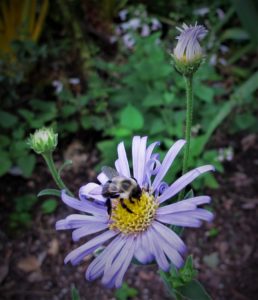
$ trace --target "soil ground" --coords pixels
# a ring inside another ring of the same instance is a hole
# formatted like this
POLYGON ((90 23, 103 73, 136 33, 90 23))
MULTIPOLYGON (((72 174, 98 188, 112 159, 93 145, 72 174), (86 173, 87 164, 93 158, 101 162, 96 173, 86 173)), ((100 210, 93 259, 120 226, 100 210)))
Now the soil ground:
MULTIPOLYGON (((216 148, 223 146, 223 141, 232 146, 235 152, 233 160, 224 164, 225 172, 216 176, 220 184, 218 190, 206 190, 205 194, 211 194, 213 199, 212 204, 216 217, 212 224, 204 224, 200 229, 185 229, 183 238, 194 257, 194 262, 199 272, 198 277, 215 300, 256 300, 258 293, 258 237, 257 233, 258 199, 258 136, 249 134, 227 137, 218 132, 213 141, 216 148)), ((1 224, 0 231, 0 291, 1 299, 38 300, 45 300, 70 299, 70 289, 73 284, 79 290, 82 300, 108 300, 115 299, 115 291, 103 288, 99 282, 86 282, 84 278, 84 272, 93 257, 87 257, 83 263, 77 267, 62 264, 64 257, 70 250, 77 247, 79 243, 72 243, 70 232, 55 232, 55 222, 73 211, 61 203, 53 215, 43 215, 40 209, 40 200, 33 212, 33 222, 26 230, 22 229, 14 231, 9 230, 8 216, 13 209, 13 198, 26 193, 36 193, 46 187, 53 187, 53 183, 40 157, 32 179, 27 180, 9 175, 2 177, 0 185, 1 224)), ((96 175, 93 169, 98 160, 98 154, 93 144, 86 148, 74 139, 65 149, 64 153, 58 153, 55 160, 60 163, 64 156, 74 159, 73 169, 64 172, 65 181, 71 183, 73 190, 77 191, 81 185, 93 180, 96 175)), ((170 299, 158 275, 156 267, 131 265, 125 279, 128 285, 138 290, 138 295, 131 299, 135 300, 141 299, 146 300, 170 299)))

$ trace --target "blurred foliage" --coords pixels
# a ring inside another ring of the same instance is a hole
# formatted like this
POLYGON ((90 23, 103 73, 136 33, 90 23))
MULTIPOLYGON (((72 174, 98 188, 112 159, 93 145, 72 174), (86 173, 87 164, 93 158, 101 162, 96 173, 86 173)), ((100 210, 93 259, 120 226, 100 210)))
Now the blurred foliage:
POLYGON ((126 283, 123 283, 121 287, 115 291, 115 296, 117 300, 126 300, 130 298, 134 297, 138 295, 138 290, 134 288, 130 288, 126 283))
MULTIPOLYGON (((86 1, 70 0, 49 2, 48 19, 44 25, 48 1, 2 1, 0 27, 6 22, 11 43, 8 47, 17 59, 12 63, 1 56, 0 93, 1 100, 0 121, 0 176, 9 172, 14 175, 31 176, 36 162, 34 155, 29 153, 24 141, 29 131, 45 126, 53 125, 62 136, 72 137, 76 132, 86 131, 93 136, 98 132, 97 146, 101 153, 101 164, 109 165, 113 163, 117 143, 123 139, 128 147, 134 134, 150 135, 150 141, 162 140, 161 153, 162 156, 175 140, 182 138, 184 130, 185 107, 184 82, 169 63, 169 57, 176 34, 175 25, 183 21, 204 23, 209 28, 209 34, 206 40, 207 60, 195 77, 194 125, 192 131, 193 139, 191 151, 190 167, 212 162, 219 171, 223 171, 222 163, 218 159, 218 150, 209 143, 214 132, 227 119, 227 131, 232 134, 241 131, 257 131, 257 104, 254 94, 258 86, 257 74, 255 70, 257 66, 257 57, 254 52, 253 35, 248 28, 255 27, 255 21, 252 17, 256 12, 248 13, 253 2, 249 0, 244 8, 238 9, 241 3, 220 0, 210 4, 203 0, 194 3, 189 0, 168 2, 163 0, 155 1, 141 1, 147 9, 142 5, 128 5, 136 2, 107 0, 99 1, 86 1), (37 41, 44 24, 40 42, 37 41), (253 64, 249 64, 250 54, 253 58, 253 64), (18 23, 21 30, 15 30, 18 23), (239 15, 241 9, 244 13, 239 15)), ((205 184, 211 187, 217 187, 217 183, 212 174, 204 177, 205 184)), ((173 174, 168 174, 170 182, 181 168, 179 160, 173 166, 173 174)), ((200 181, 194 184, 195 188, 200 188, 200 181)), ((51 203, 45 211, 51 211, 51 203)))
POLYGON ((1 31, 0 40, 0 54, 1 58, 4 54, 10 55, 12 59, 16 59, 15 55, 11 46, 14 41, 30 41, 37 42, 42 31, 48 8, 49 0, 36 1, 38 0, 8 0, 10 1, 2 0, 0 7, 0 33, 1 31), (37 6, 41 1, 41 6, 38 14, 37 12, 37 6))
POLYGON ((200 282, 196 280, 197 272, 194 267, 193 262, 193 256, 188 256, 187 260, 182 268, 178 270, 172 266, 169 272, 164 272, 160 270, 159 272, 166 286, 172 297, 176 299, 202 300, 211 300, 210 296, 209 296, 200 282))

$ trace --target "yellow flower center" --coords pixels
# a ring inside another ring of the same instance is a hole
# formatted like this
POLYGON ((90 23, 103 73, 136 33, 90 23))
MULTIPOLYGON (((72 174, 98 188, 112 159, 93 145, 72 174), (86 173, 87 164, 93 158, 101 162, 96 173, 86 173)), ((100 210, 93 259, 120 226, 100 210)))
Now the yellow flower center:
POLYGON ((133 199, 134 204, 128 199, 123 199, 124 208, 122 204, 120 199, 112 200, 112 213, 110 219, 110 223, 109 228, 112 230, 118 230, 125 234, 130 234, 142 232, 146 230, 150 225, 154 218, 156 210, 158 206, 157 200, 151 195, 147 192, 143 191, 141 197, 138 199, 133 199))

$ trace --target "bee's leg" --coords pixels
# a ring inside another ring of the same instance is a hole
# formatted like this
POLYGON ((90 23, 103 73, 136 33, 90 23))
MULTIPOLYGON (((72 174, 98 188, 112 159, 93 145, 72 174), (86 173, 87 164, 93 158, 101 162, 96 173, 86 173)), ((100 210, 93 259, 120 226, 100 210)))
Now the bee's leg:
POLYGON ((134 213, 133 212, 130 208, 128 208, 124 202, 124 199, 122 198, 120 198, 121 206, 130 213, 134 213))
POLYGON ((111 215, 112 207, 111 203, 111 199, 109 198, 107 198, 106 201, 106 203, 105 203, 107 207, 107 211, 110 217, 111 215))
POLYGON ((135 203, 132 197, 129 197, 129 199, 130 203, 134 204, 135 203))

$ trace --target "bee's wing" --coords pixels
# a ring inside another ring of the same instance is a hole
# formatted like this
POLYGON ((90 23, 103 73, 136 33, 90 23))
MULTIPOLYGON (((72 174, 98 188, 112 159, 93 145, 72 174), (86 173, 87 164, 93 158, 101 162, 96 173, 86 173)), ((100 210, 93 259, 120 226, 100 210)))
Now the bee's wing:
POLYGON ((112 168, 107 166, 103 166, 102 169, 101 169, 104 174, 110 179, 114 178, 115 177, 119 176, 119 174, 116 170, 112 168))

